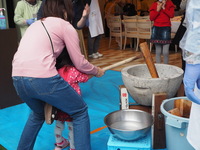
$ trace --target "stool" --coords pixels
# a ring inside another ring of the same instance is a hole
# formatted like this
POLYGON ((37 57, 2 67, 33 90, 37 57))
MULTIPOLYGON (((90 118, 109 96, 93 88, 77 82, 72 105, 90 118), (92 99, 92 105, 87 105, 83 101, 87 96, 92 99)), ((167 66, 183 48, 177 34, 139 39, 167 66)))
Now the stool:
POLYGON ((110 135, 107 145, 108 150, 150 150, 152 149, 151 142, 152 144, 151 139, 151 133, 149 132, 146 136, 138 140, 133 141, 129 141, 121 140, 117 138, 114 137, 113 134, 110 135))

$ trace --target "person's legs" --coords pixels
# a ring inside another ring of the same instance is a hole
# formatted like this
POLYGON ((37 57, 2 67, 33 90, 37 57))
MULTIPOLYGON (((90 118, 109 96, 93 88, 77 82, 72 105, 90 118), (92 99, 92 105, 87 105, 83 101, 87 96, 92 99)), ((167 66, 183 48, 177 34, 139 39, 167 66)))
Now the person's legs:
POLYGON ((64 121, 60 121, 58 120, 56 121, 55 136, 56 141, 55 146, 55 150, 61 150, 69 146, 69 141, 65 139, 62 135, 63 131, 65 127, 64 121))
POLYGON ((63 121, 61 121, 57 120, 56 123, 55 131, 55 135, 56 143, 60 143, 64 140, 63 139, 62 133, 65 127, 65 125, 63 121))
POLYGON ((164 59, 163 57, 164 61, 164 64, 168 64, 169 60, 169 48, 170 44, 166 44, 164 45, 163 46, 163 55, 164 59))
POLYGON ((92 55, 94 52, 93 48, 94 46, 94 42, 95 38, 92 38, 90 34, 90 32, 88 32, 88 55, 92 55))
POLYGON ((17 150, 32 150, 34 146, 36 138, 44 122, 44 102, 40 101, 35 98, 30 97, 31 94, 32 96, 32 92, 28 90, 28 85, 26 81, 29 78, 21 77, 13 77, 13 83, 15 87, 17 93, 23 101, 27 102, 27 105, 34 111, 32 112, 31 112, 25 126, 20 139, 17 150))
POLYGON ((44 121, 44 106, 45 102, 50 104, 70 115, 73 119, 73 126, 74 132, 75 146, 76 150, 91 150, 90 141, 90 126, 88 112, 88 108, 86 104, 83 100, 81 96, 62 78, 58 75, 50 78, 35 78, 19 77, 13 78, 15 87, 22 100, 24 100, 27 104, 33 111, 32 115, 30 115, 29 119, 25 127, 17 150, 26 150, 33 149, 33 146, 38 133, 44 121))
POLYGON ((94 52, 94 48, 95 40, 96 37, 91 37, 90 33, 88 33, 88 51, 89 57, 94 58, 98 58, 99 56, 94 52))
POLYGON ((70 150, 75 150, 74 141, 74 136, 73 131, 74 133, 73 128, 73 122, 67 122, 69 131, 69 138, 70 146, 70 150))
POLYGON ((160 44, 155 44, 156 52, 156 63, 161 63, 161 54, 162 48, 160 44))
POLYGON ((32 150, 34 146, 36 138, 42 126, 44 121, 44 117, 43 114, 32 112, 30 113, 32 114, 30 114, 25 126, 18 145, 17 150, 32 150))
POLYGON ((102 57, 104 55, 98 52, 98 51, 100 43, 101 37, 101 35, 97 35, 99 36, 93 37, 95 38, 94 43, 93 49, 94 51, 94 55, 95 53, 98 57, 102 57))
POLYGON ((93 46, 94 53, 97 53, 99 48, 100 43, 101 35, 97 35, 99 36, 93 37, 95 38, 93 46))

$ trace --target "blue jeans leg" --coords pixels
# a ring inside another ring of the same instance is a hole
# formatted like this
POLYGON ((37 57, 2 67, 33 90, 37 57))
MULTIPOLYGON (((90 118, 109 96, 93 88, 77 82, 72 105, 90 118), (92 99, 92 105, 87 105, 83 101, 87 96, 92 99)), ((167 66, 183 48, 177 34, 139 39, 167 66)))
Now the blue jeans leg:
POLYGON ((31 112, 28 119, 23 131, 22 135, 21 136, 20 142, 19 142, 17 150, 33 150, 34 144, 39 131, 40 131, 41 128, 44 122, 44 118, 43 115, 35 113, 36 112, 31 112))
POLYGON ((75 145, 76 150, 91 150, 90 141, 90 126, 88 112, 88 108, 86 104, 81 97, 73 88, 58 75, 50 78, 41 78, 19 77, 13 77, 14 85, 18 94, 22 100, 26 102, 27 105, 31 108, 33 112, 30 116, 27 122, 20 140, 18 147, 19 150, 30 150, 33 146, 38 133, 44 121, 44 106, 45 102, 46 102, 56 107, 69 114, 73 119, 73 125, 75 145), (22 148, 29 143, 27 148, 22 148))

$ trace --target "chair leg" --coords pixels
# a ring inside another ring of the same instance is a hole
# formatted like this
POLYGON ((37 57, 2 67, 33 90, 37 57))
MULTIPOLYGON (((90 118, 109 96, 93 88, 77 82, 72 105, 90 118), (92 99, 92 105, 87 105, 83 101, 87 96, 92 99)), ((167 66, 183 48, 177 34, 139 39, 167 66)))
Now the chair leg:
POLYGON ((122 50, 122 37, 120 37, 120 50, 122 50))
POLYGON ((109 49, 110 47, 112 38, 110 34, 109 43, 109 49))
POLYGON ((136 51, 138 51, 139 43, 139 38, 137 38, 137 40, 136 51))
POLYGON ((124 48, 122 49, 125 49, 126 45, 127 37, 125 37, 124 42, 124 48))
POLYGON ((132 44, 134 39, 132 38, 130 38, 130 47, 132 50, 132 44))
POLYGON ((152 43, 150 43, 150 53, 152 50, 152 43))
POLYGON ((175 44, 175 52, 177 52, 178 48, 177 44, 176 46, 175 44))

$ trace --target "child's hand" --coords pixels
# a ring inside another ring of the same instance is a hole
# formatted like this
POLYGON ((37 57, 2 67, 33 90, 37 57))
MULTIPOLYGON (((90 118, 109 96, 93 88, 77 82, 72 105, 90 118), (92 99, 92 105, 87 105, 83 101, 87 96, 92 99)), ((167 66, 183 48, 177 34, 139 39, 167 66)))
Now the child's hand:
POLYGON ((165 9, 166 1, 167 0, 163 0, 162 3, 162 9, 165 9))
POLYGON ((157 11, 158 13, 161 9, 163 4, 161 3, 163 2, 157 2, 157 11))
POLYGON ((100 77, 104 75, 105 72, 106 71, 98 67, 98 71, 96 75, 96 77, 100 77))

